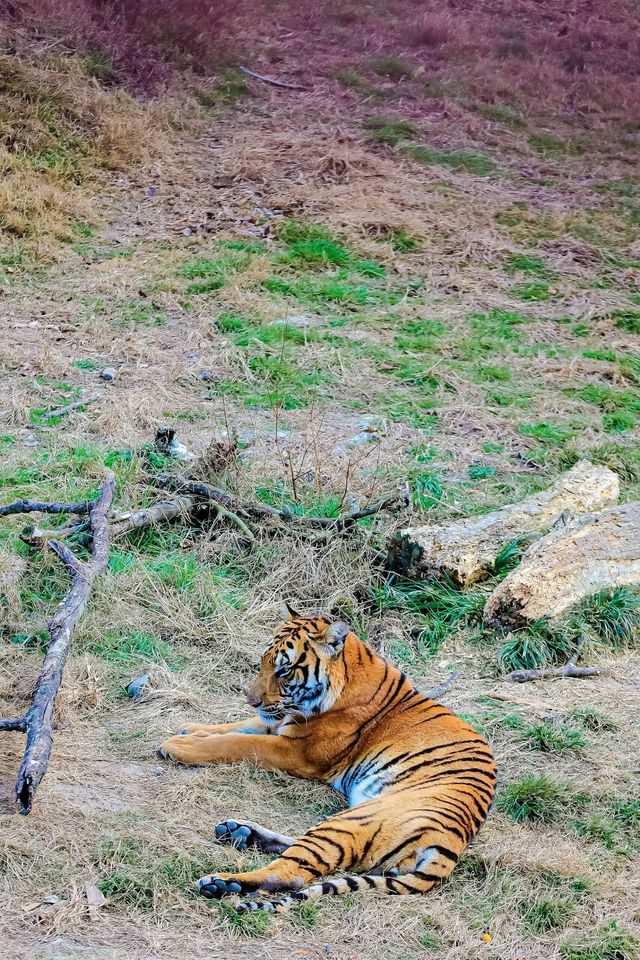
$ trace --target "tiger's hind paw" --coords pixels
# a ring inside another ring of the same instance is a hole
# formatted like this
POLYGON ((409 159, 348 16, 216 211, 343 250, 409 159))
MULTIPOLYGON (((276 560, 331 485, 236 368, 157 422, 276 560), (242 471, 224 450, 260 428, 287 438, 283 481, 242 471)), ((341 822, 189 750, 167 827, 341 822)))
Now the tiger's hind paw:
POLYGON ((223 843, 230 844, 241 850, 251 847, 270 854, 281 854, 295 842, 293 838, 277 833, 252 823, 239 823, 233 820, 226 820, 217 824, 215 828, 216 839, 223 843))
POLYGON ((253 829, 249 825, 240 824, 232 820, 227 820, 217 824, 215 828, 216 839, 223 843, 229 844, 241 850, 245 850, 250 846, 255 846, 254 833, 253 829))

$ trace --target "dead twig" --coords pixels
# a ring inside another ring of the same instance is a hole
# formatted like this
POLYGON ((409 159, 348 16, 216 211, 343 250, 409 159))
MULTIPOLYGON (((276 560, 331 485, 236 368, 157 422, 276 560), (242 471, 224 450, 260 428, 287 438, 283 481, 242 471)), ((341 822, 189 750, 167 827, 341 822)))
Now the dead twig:
POLYGON ((12 720, 0 721, 0 729, 25 732, 28 737, 16 784, 16 796, 22 814, 29 814, 35 792, 46 772, 52 745, 52 721, 53 709, 70 649, 73 631, 85 608, 95 579, 106 567, 109 554, 109 515, 115 487, 115 475, 109 471, 96 501, 91 504, 89 516, 92 534, 92 557, 88 562, 81 561, 64 543, 56 540, 46 541, 48 546, 64 564, 71 578, 71 587, 48 626, 50 641, 30 707, 22 717, 12 720))
POLYGON ((424 696, 432 700, 437 700, 454 685, 458 682, 462 675, 462 671, 454 671, 449 678, 437 687, 429 691, 424 692, 424 696))
POLYGON ((276 87, 297 90, 305 90, 306 86, 299 84, 290 82, 282 81, 272 77, 258 73, 250 69, 240 65, 239 70, 249 76, 258 80, 276 87))
POLYGON ((537 680, 561 677, 576 678, 583 678, 603 675, 608 672, 595 667, 577 667, 577 662, 580 657, 584 643, 584 637, 580 637, 577 642, 575 652, 565 665, 558 667, 519 670, 513 671, 502 678, 506 682, 522 683, 537 680))

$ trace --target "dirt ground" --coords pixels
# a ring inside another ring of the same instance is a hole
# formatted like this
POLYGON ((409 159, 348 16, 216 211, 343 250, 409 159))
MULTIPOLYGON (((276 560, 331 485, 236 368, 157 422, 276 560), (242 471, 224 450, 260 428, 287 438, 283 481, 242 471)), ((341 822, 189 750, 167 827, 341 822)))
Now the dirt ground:
MULTIPOLYGON (((152 503, 148 447, 158 426, 171 426, 195 454, 235 430, 240 442, 237 459, 222 466, 216 480, 247 497, 325 517, 411 485, 414 515, 381 514, 351 534, 319 542, 261 531, 252 550, 239 531, 220 522, 176 524, 117 540, 77 633, 58 704, 52 763, 28 818, 16 813, 12 792, 24 738, 4 733, 0 758, 0 956, 12 960, 165 960, 236 957, 353 960, 633 960, 640 955, 640 774, 637 757, 640 709, 640 651, 637 632, 619 647, 590 638, 583 658, 609 671, 595 680, 539 682, 516 688, 504 681, 507 636, 483 630, 472 615, 450 619, 403 602, 370 555, 398 525, 480 513, 541 489, 583 456, 619 472, 624 501, 640 490, 640 203, 630 43, 618 22, 632 14, 622 2, 570 26, 571 52, 555 43, 566 21, 545 4, 489 5, 436 16, 429 6, 398 4, 386 29, 380 4, 354 5, 296 28, 284 16, 251 33, 254 69, 303 84, 304 90, 277 88, 229 71, 209 81, 184 77, 146 109, 145 157, 75 187, 87 213, 69 220, 67 240, 5 234, 0 261, 1 503, 24 497, 68 501, 96 493, 106 464, 117 473, 116 509, 129 510, 152 503), (242 766, 192 770, 161 763, 154 749, 186 720, 235 719, 246 714, 242 693, 285 598, 306 611, 334 611, 429 690, 458 669, 463 676, 442 698, 488 736, 497 756, 502 798, 450 881, 426 898, 347 897, 271 919, 236 916, 232 908, 198 899, 192 881, 207 872, 261 862, 215 843, 213 826, 226 815, 300 833, 340 805, 330 789, 242 766), (532 777, 535 811, 524 816, 514 796, 532 777), (150 676, 141 700, 127 698, 124 685, 144 673, 150 676), (80 399, 87 405, 48 420, 43 414, 80 399), (585 69, 565 65, 579 50, 585 69)), ((15 717, 25 708, 41 661, 46 622, 67 584, 56 560, 18 539, 28 518, 17 516, 0 521, 0 713, 15 717)))

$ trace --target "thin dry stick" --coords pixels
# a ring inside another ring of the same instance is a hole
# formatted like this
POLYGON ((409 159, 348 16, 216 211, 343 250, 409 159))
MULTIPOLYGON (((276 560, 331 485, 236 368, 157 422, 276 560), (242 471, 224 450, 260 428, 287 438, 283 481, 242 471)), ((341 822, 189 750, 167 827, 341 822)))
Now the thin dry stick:
POLYGON ((239 70, 249 76, 276 87, 297 90, 302 90, 307 89, 303 85, 279 80, 269 76, 261 74, 243 66, 239 66, 239 70))
POLYGON ((505 675, 502 679, 508 682, 522 683, 536 680, 561 677, 576 678, 583 678, 603 675, 608 672, 595 667, 580 667, 576 665, 584 645, 584 637, 580 637, 577 642, 576 649, 573 655, 563 667, 517 670, 505 675))
POLYGON ((59 407, 49 412, 38 414, 38 418, 41 420, 47 420, 67 415, 75 410, 98 401, 101 397, 97 395, 85 399, 79 400, 64 406, 59 407))
POLYGON ((93 537, 91 561, 81 561, 64 543, 54 540, 46 541, 49 547, 63 563, 71 577, 71 587, 48 626, 50 641, 30 707, 21 718, 0 721, 0 730, 11 730, 27 733, 27 743, 16 784, 16 796, 22 814, 29 814, 35 792, 47 769, 53 740, 52 723, 53 709, 70 649, 73 631, 87 604, 95 578, 106 568, 109 554, 109 514, 115 488, 115 475, 109 471, 101 489, 100 495, 91 507, 89 515, 93 537))

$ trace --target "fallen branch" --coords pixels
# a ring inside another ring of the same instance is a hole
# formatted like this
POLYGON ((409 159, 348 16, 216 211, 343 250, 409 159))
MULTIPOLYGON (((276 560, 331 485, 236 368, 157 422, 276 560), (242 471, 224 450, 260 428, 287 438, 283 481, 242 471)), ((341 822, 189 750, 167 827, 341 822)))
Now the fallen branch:
POLYGON ((69 513, 74 514, 88 513, 96 501, 87 501, 76 503, 66 504, 55 502, 51 503, 32 500, 19 499, 7 505, 0 507, 0 517, 22 513, 39 512, 53 514, 69 513))
POLYGON ((517 670, 505 675, 502 679, 507 682, 522 683, 537 680, 561 677, 580 678, 599 676, 607 672, 595 667, 577 667, 577 662, 580 657, 584 643, 584 638, 580 637, 577 642, 575 652, 564 666, 547 668, 517 670))
POLYGON ((235 497, 226 491, 207 483, 181 478, 162 477, 157 480, 159 486, 190 494, 217 503, 243 518, 272 519, 293 526, 305 526, 314 528, 341 531, 353 525, 359 520, 376 514, 395 505, 406 505, 405 496, 399 494, 376 502, 365 508, 353 511, 335 518, 300 516, 293 513, 290 508, 279 509, 259 502, 247 501, 235 497))
POLYGON ((88 398, 76 401, 64 406, 59 407, 51 411, 37 415, 39 420, 47 420, 67 415, 75 410, 98 401, 101 397, 97 395, 88 398))
POLYGON ((71 578, 71 587, 48 626, 50 641, 30 707, 24 715, 17 719, 0 721, 0 730, 12 730, 27 733, 27 743, 16 784, 16 796, 22 814, 29 814, 35 792, 46 772, 52 745, 52 721, 53 709, 70 649, 73 631, 85 608, 95 579, 107 566, 109 551, 109 515, 115 487, 115 475, 109 471, 96 501, 91 504, 89 515, 92 534, 92 556, 89 562, 82 561, 63 543, 56 540, 45 541, 49 547, 63 563, 71 578))
POLYGON ((449 678, 437 687, 429 691, 424 692, 424 696, 432 700, 437 700, 454 685, 458 682, 462 675, 462 671, 454 671, 449 678))
POLYGON ((297 90, 305 90, 306 86, 299 84, 290 82, 282 81, 272 77, 258 73, 250 69, 240 65, 239 70, 249 76, 258 80, 276 87, 297 90))

